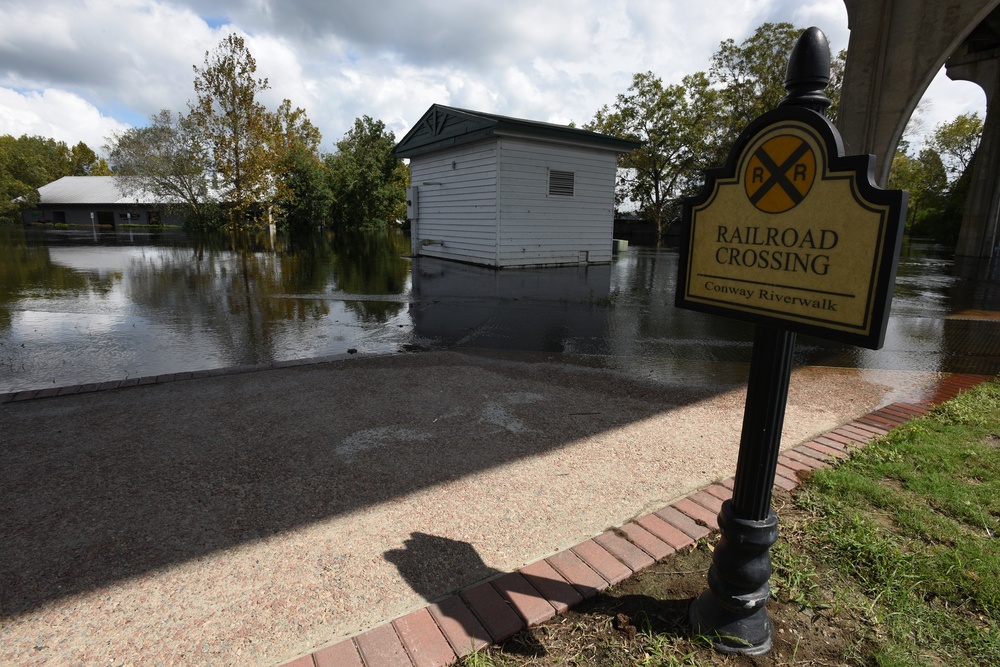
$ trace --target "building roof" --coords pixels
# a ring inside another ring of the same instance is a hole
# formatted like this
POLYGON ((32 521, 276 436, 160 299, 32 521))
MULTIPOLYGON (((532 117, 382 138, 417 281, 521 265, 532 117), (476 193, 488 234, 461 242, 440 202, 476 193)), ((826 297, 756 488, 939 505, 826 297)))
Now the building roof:
POLYGON ((160 203, 151 195, 140 193, 123 194, 118 188, 114 176, 66 176, 39 188, 40 205, 103 204, 127 205, 160 203))
POLYGON ((527 120, 433 104, 397 145, 394 152, 397 157, 408 158, 494 137, 507 136, 526 138, 555 143, 569 144, 618 153, 630 152, 641 144, 636 142, 567 126, 527 120))

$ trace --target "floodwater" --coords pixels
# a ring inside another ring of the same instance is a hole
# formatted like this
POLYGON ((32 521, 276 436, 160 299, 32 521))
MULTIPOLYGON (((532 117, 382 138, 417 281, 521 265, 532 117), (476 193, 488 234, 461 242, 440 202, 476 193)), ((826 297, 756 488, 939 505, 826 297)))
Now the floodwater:
MULTIPOLYGON (((226 239, 204 240, 177 233, 40 231, 0 227, 0 393, 347 353, 388 353, 417 348, 477 348, 533 358, 542 355, 619 369, 633 375, 681 385, 745 383, 753 327, 736 321, 674 309, 677 251, 632 246, 610 265, 497 271, 427 258, 408 258, 409 240, 399 232, 328 234, 298 242, 265 236, 238 248, 226 239)), ((797 363, 878 369, 988 373, 1000 373, 1000 270, 988 263, 957 264, 942 247, 908 242, 903 250, 885 346, 877 352, 800 336, 796 350, 797 363)))

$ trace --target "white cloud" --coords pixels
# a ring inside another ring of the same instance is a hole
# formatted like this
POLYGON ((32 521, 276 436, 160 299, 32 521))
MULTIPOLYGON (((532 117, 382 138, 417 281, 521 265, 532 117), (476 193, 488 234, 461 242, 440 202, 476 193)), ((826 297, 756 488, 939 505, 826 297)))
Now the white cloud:
POLYGON ((62 141, 71 146, 83 140, 93 150, 100 152, 106 138, 113 133, 127 129, 127 125, 101 113, 96 107, 77 95, 62 90, 48 89, 40 92, 32 91, 23 94, 7 88, 0 88, 0 133, 18 136, 24 134, 41 136, 62 141))
MULTIPOLYGON (((272 108, 285 97, 304 109, 324 135, 323 148, 330 151, 359 115, 381 119, 400 138, 433 102, 547 121, 584 123, 629 86, 633 73, 651 69, 669 84, 709 66, 711 56, 723 39, 745 40, 764 21, 788 21, 800 26, 819 25, 828 35, 834 52, 847 47, 847 20, 843 0, 700 0, 696 2, 664 2, 660 0, 586 0, 558 3, 518 0, 490 4, 479 0, 384 0, 375 3, 350 0, 54 0, 3 0, 0 4, 0 86, 7 88, 0 100, 0 133, 77 132, 65 140, 103 143, 104 128, 142 122, 160 109, 185 110, 193 94, 193 67, 231 31, 243 35, 258 64, 258 76, 267 77, 272 88, 263 98, 272 108)), ((940 121, 937 114, 958 112, 957 97, 945 88, 946 103, 932 105, 931 126, 940 121)))

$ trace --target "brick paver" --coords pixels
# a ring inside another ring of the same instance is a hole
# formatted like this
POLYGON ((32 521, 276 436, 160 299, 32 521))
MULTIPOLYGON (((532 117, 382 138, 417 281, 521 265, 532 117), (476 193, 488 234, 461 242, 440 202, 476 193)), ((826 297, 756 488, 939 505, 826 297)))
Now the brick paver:
POLYGON ((644 551, 655 560, 659 560, 673 553, 675 549, 636 522, 622 525, 621 530, 626 536, 628 540, 644 551))
POLYGON ((357 646, 353 640, 347 640, 320 650, 313 654, 312 658, 314 659, 316 667, 365 667, 359 654, 357 646))
POLYGON ((810 467, 814 470, 830 466, 830 457, 815 450, 804 448, 800 446, 794 449, 784 452, 783 455, 810 467))
MULTIPOLYGON (((825 434, 820 437, 826 440, 832 440, 848 448, 855 447, 862 444, 865 444, 871 439, 866 437, 858 437, 857 435, 839 429, 825 434)), ((842 448, 837 448, 842 450, 842 448)))
POLYGON ((461 657, 491 644, 491 638, 488 632, 472 611, 459 596, 453 595, 429 606, 428 610, 456 654, 461 657))
POLYGON ((792 491, 798 487, 798 482, 787 478, 779 474, 776 474, 774 480, 774 487, 788 492, 792 491))
POLYGON ((545 622, 555 616, 556 610, 531 584, 520 572, 514 572, 502 576, 492 581, 493 586, 505 597, 529 627, 545 622))
POLYGON ((847 458, 849 456, 845 451, 814 440, 807 443, 801 446, 801 449, 812 449, 816 451, 820 454, 826 454, 842 460, 847 458))
POLYGON ((486 582, 473 588, 462 591, 460 595, 480 620, 492 638, 494 642, 499 642, 511 636, 525 627, 524 623, 511 606, 490 583, 486 582))
POLYGON ((713 484, 703 490, 707 493, 712 495, 722 501, 728 500, 732 498, 732 489, 720 484, 713 484))
POLYGON ((522 575, 554 608, 557 613, 563 613, 573 606, 583 601, 583 595, 570 583, 547 561, 541 560, 524 567, 520 571, 522 575))
POLYGON ((668 506, 656 511, 654 514, 689 536, 694 540, 700 539, 710 534, 710 530, 704 525, 698 523, 693 519, 676 508, 672 506, 668 506))
POLYGON ((628 541, 609 530, 594 537, 595 541, 634 572, 650 566, 655 562, 649 555, 628 541))
POLYGON ((594 540, 588 540, 571 548, 573 552, 597 572, 611 585, 617 584, 632 575, 632 571, 594 540))
POLYGON ((810 474, 814 468, 811 467, 786 455, 786 453, 782 453, 777 459, 778 463, 790 469, 796 473, 797 477, 801 473, 806 475, 810 474))
POLYGON ((412 664, 393 626, 389 623, 375 628, 358 636, 356 642, 360 653, 366 665, 370 666, 377 665, 381 667, 412 667, 412 664))
POLYGON ((717 519, 718 512, 713 512, 696 503, 688 498, 685 498, 673 503, 673 507, 682 512, 695 521, 707 527, 711 530, 715 531, 719 530, 717 519))
POLYGON ((689 499, 701 505, 715 514, 718 514, 722 508, 723 501, 713 495, 708 493, 704 490, 700 490, 688 496, 689 499))
POLYGON ((884 433, 877 433, 872 430, 866 429, 852 423, 840 427, 836 432, 854 437, 855 437, 861 442, 867 443, 884 433))
POLYGON ((585 562, 570 549, 550 556, 545 560, 586 599, 592 597, 609 586, 608 582, 593 568, 585 562))
POLYGON ((779 460, 776 465, 776 476, 780 476, 797 485, 800 481, 798 477, 795 469, 785 465, 779 460))
POLYGON ((427 609, 425 607, 393 621, 393 625, 408 654, 416 667, 442 667, 453 664, 458 658, 427 609))
MULTIPOLYGON (((637 523, 671 547, 676 550, 686 547, 694 543, 694 538, 672 525, 656 514, 649 514, 638 519, 637 523)), ((703 529, 706 535, 708 529, 703 529)), ((697 524, 692 524, 699 528, 697 524)))

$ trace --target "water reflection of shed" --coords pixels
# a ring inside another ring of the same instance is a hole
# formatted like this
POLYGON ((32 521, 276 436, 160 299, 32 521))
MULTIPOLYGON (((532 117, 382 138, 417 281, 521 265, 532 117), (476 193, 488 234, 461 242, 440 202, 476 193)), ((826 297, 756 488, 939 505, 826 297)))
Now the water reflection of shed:
POLYGON ((410 160, 411 187, 407 194, 413 253, 500 268, 611 262, 617 155, 632 150, 639 144, 580 129, 448 107, 434 104, 396 146, 395 155, 410 160))

